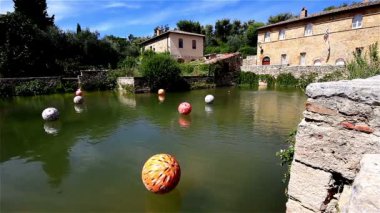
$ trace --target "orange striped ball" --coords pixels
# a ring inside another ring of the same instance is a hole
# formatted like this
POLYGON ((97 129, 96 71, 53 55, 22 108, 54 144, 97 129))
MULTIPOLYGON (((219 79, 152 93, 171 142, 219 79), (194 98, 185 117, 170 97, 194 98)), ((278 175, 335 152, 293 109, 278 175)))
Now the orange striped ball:
POLYGON ((180 179, 181 172, 180 167, 176 159, 172 156, 168 154, 156 154, 147 160, 143 167, 142 172, 142 180, 145 186, 148 190, 152 192, 161 194, 169 192, 175 188, 178 183, 180 179))

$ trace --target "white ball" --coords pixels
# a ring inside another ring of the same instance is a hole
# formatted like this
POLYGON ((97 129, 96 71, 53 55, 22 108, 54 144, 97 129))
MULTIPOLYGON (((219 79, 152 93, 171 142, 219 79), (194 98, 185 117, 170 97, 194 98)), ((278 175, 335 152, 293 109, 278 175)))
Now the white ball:
POLYGON ((59 117, 59 113, 57 109, 52 107, 50 107, 43 110, 42 114, 42 118, 47 121, 53 121, 58 119, 59 117))
POLYGON ((75 104, 79 104, 83 103, 84 100, 82 96, 75 96, 73 100, 75 104))
POLYGON ((209 94, 209 96, 208 94, 205 98, 205 102, 208 104, 212 103, 214 100, 214 96, 209 94))

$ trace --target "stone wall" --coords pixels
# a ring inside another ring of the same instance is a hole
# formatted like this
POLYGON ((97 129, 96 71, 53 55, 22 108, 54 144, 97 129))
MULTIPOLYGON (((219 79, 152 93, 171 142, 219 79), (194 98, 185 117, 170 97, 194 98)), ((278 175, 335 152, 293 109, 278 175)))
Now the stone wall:
POLYGON ((365 154, 380 154, 380 75, 368 79, 310 84, 306 89, 307 100, 304 118, 298 127, 296 138, 294 159, 291 168, 288 189, 289 199, 287 203, 287 212, 336 212, 340 211, 349 212, 380 212, 380 183, 379 160, 377 167, 372 165, 376 170, 367 171, 365 164, 366 161, 373 164, 374 159, 379 159, 379 155, 371 155, 369 160, 362 159, 365 154))
POLYGON ((276 65, 266 65, 262 66, 250 65, 245 65, 244 60, 246 60, 245 58, 243 61, 243 66, 241 66, 241 70, 244 72, 252 72, 256 74, 267 74, 271 75, 275 77, 282 73, 292 73, 295 77, 299 78, 302 74, 306 75, 312 73, 317 73, 318 77, 322 77, 327 74, 331 73, 335 71, 340 71, 345 72, 346 70, 345 66, 335 66, 331 65, 321 66, 298 66, 276 65))

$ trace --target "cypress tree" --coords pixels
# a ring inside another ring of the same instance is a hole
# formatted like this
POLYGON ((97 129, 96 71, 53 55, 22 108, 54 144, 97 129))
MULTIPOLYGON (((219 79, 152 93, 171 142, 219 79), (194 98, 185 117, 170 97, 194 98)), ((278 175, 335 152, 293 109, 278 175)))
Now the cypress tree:
POLYGON ((37 26, 41 29, 45 29, 50 26, 54 26, 54 14, 52 17, 48 17, 46 0, 13 0, 14 4, 14 8, 16 13, 19 13, 30 19, 33 23, 37 24, 37 26))

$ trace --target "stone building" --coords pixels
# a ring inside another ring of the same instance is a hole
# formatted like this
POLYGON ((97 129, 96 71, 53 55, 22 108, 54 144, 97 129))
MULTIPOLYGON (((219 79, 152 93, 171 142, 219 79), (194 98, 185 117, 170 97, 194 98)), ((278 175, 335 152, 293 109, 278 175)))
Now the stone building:
POLYGON ((303 8, 299 17, 281 22, 265 26, 258 29, 257 65, 299 65, 304 66, 317 65, 345 65, 353 56, 354 51, 365 54, 368 50, 368 46, 376 42, 380 43, 380 1, 367 1, 349 6, 321 12, 316 14, 308 15, 306 8, 303 8))
POLYGON ((143 50, 151 50, 157 52, 168 52, 175 58, 179 61, 189 61, 199 59, 203 57, 204 41, 204 35, 182 31, 176 30, 171 30, 161 34, 159 29, 154 37, 141 43, 143 50))

